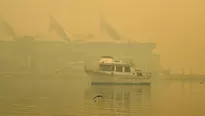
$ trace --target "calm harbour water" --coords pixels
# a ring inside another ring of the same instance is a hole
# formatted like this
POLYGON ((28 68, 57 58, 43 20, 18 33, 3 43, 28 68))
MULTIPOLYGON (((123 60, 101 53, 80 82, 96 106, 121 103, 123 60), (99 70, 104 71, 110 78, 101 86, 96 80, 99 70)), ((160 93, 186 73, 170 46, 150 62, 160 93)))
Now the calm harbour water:
POLYGON ((0 78, 0 116, 138 116, 182 116, 205 115, 205 83, 201 85, 200 80, 196 81, 188 81, 184 82, 180 81, 171 81, 159 80, 155 79, 151 86, 102 86, 104 85, 96 86, 90 85, 87 77, 70 76, 46 77, 17 77, 8 76, 0 78), (93 98, 100 93, 105 99, 98 98, 95 102, 93 98))

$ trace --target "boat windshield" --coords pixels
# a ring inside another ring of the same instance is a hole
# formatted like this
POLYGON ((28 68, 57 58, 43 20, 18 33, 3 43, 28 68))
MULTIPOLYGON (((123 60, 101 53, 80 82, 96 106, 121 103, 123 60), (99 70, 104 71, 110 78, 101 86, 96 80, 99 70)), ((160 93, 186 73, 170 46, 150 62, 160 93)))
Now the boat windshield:
POLYGON ((101 64, 99 67, 101 71, 114 71, 114 66, 113 65, 109 65, 101 64))
POLYGON ((124 69, 125 72, 131 72, 130 67, 129 66, 125 66, 124 69))

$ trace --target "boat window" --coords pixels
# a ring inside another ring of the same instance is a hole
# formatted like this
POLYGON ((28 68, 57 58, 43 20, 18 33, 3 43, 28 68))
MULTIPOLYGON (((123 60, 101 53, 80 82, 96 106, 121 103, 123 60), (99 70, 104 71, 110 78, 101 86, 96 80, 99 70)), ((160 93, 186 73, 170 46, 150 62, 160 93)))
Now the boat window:
POLYGON ((116 66, 116 72, 123 72, 123 67, 121 66, 116 66))
POLYGON ((142 72, 140 70, 136 70, 137 74, 137 76, 143 76, 142 72))
POLYGON ((137 72, 137 76, 143 76, 141 72, 137 72))
POLYGON ((131 72, 130 69, 130 67, 129 66, 125 66, 124 68, 125 70, 123 71, 127 72, 131 72))
POLYGON ((114 69, 113 65, 100 65, 100 70, 105 71, 114 71, 114 69))

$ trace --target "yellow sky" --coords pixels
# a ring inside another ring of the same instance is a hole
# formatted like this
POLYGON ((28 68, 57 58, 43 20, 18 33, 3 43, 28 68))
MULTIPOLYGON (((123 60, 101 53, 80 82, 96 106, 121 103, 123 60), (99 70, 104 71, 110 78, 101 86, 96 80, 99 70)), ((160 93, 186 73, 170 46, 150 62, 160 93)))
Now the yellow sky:
POLYGON ((133 39, 141 41, 151 41, 157 43, 157 52, 161 54, 161 62, 163 66, 175 69, 180 69, 182 66, 188 69, 191 65, 195 72, 205 72, 205 32, 205 0, 0 0, 0 15, 11 24, 17 34, 22 35, 26 34, 31 35, 38 33, 46 32, 49 21, 48 12, 52 12, 53 16, 69 31, 76 33, 90 33, 99 34, 99 18, 97 12, 98 9, 103 13, 106 19, 119 31, 123 34, 133 39))

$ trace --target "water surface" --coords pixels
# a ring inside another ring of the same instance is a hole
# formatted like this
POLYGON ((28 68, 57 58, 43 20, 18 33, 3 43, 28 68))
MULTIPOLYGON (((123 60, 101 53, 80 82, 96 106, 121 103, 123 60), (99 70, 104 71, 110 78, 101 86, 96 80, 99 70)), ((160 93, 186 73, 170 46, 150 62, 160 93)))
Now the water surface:
POLYGON ((110 86, 112 85, 107 86, 99 85, 91 86, 86 76, 78 77, 80 76, 66 76, 44 77, 17 77, 7 76, 0 78, 0 115, 5 116, 134 116, 138 115, 143 116, 183 116, 204 115, 205 113, 204 106, 205 108, 205 84, 199 82, 203 80, 181 81, 179 80, 175 81, 157 80, 153 80, 152 86, 110 86), (92 99, 100 93, 105 99, 100 98, 95 100, 92 99))

